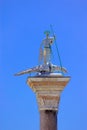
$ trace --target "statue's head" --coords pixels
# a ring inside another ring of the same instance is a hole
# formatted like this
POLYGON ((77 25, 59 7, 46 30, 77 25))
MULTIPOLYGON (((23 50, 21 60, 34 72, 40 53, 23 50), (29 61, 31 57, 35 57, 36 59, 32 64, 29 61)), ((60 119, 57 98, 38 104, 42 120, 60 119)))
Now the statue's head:
POLYGON ((51 32, 47 30, 48 31, 46 31, 43 33, 47 36, 45 37, 48 37, 50 33, 51 32))

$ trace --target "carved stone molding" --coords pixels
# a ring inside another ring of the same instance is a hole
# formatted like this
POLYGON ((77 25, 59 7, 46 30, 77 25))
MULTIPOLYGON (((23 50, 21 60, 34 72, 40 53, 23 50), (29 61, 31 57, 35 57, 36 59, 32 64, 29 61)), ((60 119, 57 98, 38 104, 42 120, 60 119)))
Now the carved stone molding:
POLYGON ((39 110, 56 110, 57 112, 59 103, 61 91, 65 88, 66 84, 69 82, 70 78, 71 77, 29 77, 27 81, 27 83, 32 89, 36 94, 37 99, 39 108, 39 110))
POLYGON ((57 112, 58 108, 60 97, 59 95, 55 95, 48 93, 50 94, 37 94, 37 98, 39 109, 40 110, 56 110, 57 112))
POLYGON ((69 81, 70 79, 70 77, 29 77, 27 80, 27 84, 32 88, 34 92, 43 90, 43 91, 47 90, 51 90, 51 91, 55 90, 56 91, 62 91, 69 81))

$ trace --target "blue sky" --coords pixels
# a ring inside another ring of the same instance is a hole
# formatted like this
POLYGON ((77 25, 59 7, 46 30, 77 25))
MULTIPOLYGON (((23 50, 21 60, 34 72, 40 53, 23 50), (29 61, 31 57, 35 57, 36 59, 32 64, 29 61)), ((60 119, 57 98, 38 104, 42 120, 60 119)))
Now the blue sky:
MULTIPOLYGON (((54 28, 56 34, 57 42, 61 57, 63 66, 67 68, 68 74, 72 77, 69 83, 62 93, 61 98, 59 109, 58 120, 58 124, 59 130, 86 130, 87 128, 87 84, 86 80, 87 70, 87 63, 86 59, 87 55, 87 1, 85 0, 42 0, 31 0, 33 1, 27 0, 1 0, 0 3, 0 71, 1 75, 0 82, 1 83, 0 88, 0 130, 26 130, 39 130, 39 114, 38 107, 35 95, 31 89, 27 86, 26 82, 28 75, 18 77, 14 77, 13 74, 17 72, 37 65, 38 61, 39 47, 41 42, 44 37, 44 30, 50 30, 50 24, 52 24, 54 28)), ((55 62, 57 65, 57 58, 56 56, 55 62)), ((52 51, 55 53, 55 50, 52 51)))

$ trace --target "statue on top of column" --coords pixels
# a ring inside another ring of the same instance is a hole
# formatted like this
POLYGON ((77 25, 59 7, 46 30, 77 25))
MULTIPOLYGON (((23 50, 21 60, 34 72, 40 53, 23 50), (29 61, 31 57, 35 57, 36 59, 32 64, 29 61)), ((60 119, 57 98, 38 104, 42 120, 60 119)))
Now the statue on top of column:
POLYGON ((46 38, 42 40, 42 42, 40 46, 40 60, 39 58, 40 62, 42 59, 45 65, 48 63, 51 63, 51 55, 52 51, 51 47, 55 39, 55 37, 51 37, 49 36, 50 32, 48 31, 46 31, 45 34, 46 34, 46 38))
POLYGON ((42 40, 42 42, 40 46, 40 62, 41 60, 43 64, 37 66, 26 70, 20 72, 15 74, 15 76, 23 75, 24 74, 36 72, 36 76, 54 76, 52 75, 62 76, 63 73, 67 73, 67 71, 64 67, 56 66, 58 65, 53 65, 51 62, 51 50, 52 52, 51 47, 55 40, 55 36, 51 37, 49 36, 50 32, 48 31, 46 31, 45 34, 46 34, 46 38, 42 40))

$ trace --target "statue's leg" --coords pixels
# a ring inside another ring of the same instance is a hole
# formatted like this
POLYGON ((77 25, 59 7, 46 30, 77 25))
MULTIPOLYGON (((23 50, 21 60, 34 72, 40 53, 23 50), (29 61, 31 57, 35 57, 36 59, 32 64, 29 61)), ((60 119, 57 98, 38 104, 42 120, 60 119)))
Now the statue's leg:
POLYGON ((50 48, 45 48, 44 51, 44 64, 50 63, 51 61, 51 52, 50 48))
POLYGON ((50 48, 47 48, 47 55, 46 53, 47 57, 47 62, 50 63, 51 61, 51 53, 50 48))
POLYGON ((47 60, 46 48, 45 50, 44 48, 44 64, 46 64, 47 60))

